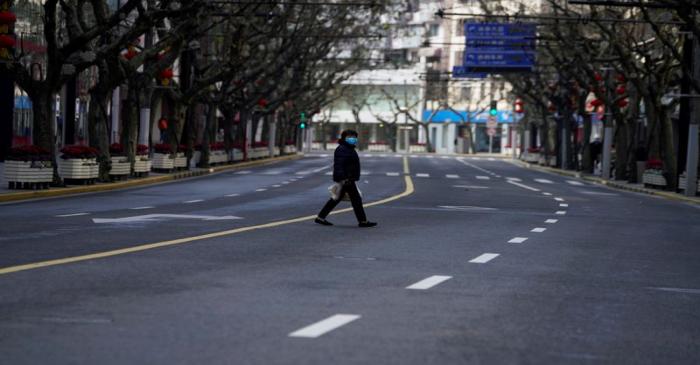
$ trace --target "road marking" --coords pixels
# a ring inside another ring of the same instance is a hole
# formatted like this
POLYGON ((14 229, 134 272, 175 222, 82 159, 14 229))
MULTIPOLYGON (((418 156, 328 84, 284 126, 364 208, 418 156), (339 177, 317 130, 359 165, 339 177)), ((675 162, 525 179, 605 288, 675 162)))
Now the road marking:
POLYGON ((369 158, 367 157, 372 157, 372 155, 370 154, 363 154, 362 157, 369 158))
POLYGON ((485 253, 469 261, 471 263, 476 263, 483 264, 488 262, 499 256, 501 254, 489 253, 485 253))
POLYGON ((483 160, 479 157, 473 157, 470 159, 475 160, 483 160))
POLYGON ((570 180, 566 180, 567 183, 571 185, 578 186, 583 186, 586 185, 578 181, 570 180))
POLYGON ((435 275, 422 280, 407 287, 405 289, 420 290, 426 290, 431 288, 439 284, 452 278, 451 276, 435 275))
POLYGON ((514 177, 507 177, 506 179, 510 181, 521 182, 522 182, 522 179, 514 177))
POLYGON ((268 190, 265 188, 260 188, 255 190, 257 192, 263 192, 268 190))
POLYGON ((287 185, 291 183, 289 181, 285 181, 280 184, 285 185, 287 185))
POLYGON ((251 172, 253 171, 246 170, 242 171, 239 171, 234 174, 242 175, 247 174, 253 173, 251 172))
POLYGON ((299 179, 296 178, 293 178, 293 179, 288 180, 291 182, 295 182, 299 179))
POLYGON ((276 185, 272 185, 273 188, 278 188, 282 186, 278 184, 277 184, 276 185))
POLYGON ((278 169, 274 170, 267 170, 262 172, 263 175, 278 175, 282 173, 282 171, 278 169))
POLYGON ((510 181, 509 179, 508 183, 525 189, 537 192, 541 191, 540 190, 536 188, 523 184, 514 181, 510 181))
POLYGON ((91 213, 86 213, 82 212, 84 213, 76 213, 70 214, 58 215, 55 217, 67 217, 82 216, 90 214, 91 213))
POLYGON ((205 201, 201 199, 198 199, 194 200, 185 201, 182 203, 189 204, 201 202, 205 201))
POLYGON ((453 185, 454 188, 458 188, 473 189, 489 189, 489 187, 483 186, 464 185, 453 185))
POLYGON ((539 228, 535 228, 531 230, 531 232, 540 233, 544 232, 545 230, 546 232, 546 228, 538 227, 539 228))
POLYGON ((446 174, 446 178, 451 179, 459 179, 459 175, 453 174, 446 174))
POLYGON ((556 211, 555 214, 558 215, 566 215, 567 212, 565 211, 556 211))
POLYGON ((429 174, 425 173, 417 173, 416 176, 417 177, 425 178, 429 178, 430 176, 429 174))
POLYGON ((548 219, 544 222, 548 224, 553 224, 558 222, 558 220, 556 219, 548 219))
POLYGON ((490 180, 490 177, 486 176, 476 176, 476 179, 481 180, 490 180))
POLYGON ((569 207, 569 204, 561 203, 558 205, 561 207, 569 207))
POLYGON ((409 157, 414 158, 419 158, 419 156, 417 155, 412 155, 409 157))
MULTIPOLYGON (((290 219, 237 228, 194 236, 184 237, 182 238, 140 245, 89 254, 35 262, 19 265, 0 268, 0 275, 49 267, 106 258, 172 246, 190 243, 203 240, 234 235, 240 233, 269 228, 272 228, 295 223, 308 222, 316 218, 315 214, 290 219)), ((404 176, 405 190, 398 194, 380 200, 365 204, 363 206, 368 207, 380 205, 395 201, 410 195, 415 192, 413 181, 409 175, 404 176)), ((346 208, 331 212, 332 215, 352 212, 353 208, 346 208)), ((409 170, 408 159, 404 157, 403 163, 405 171, 409 170)))
POLYGON ((502 178, 501 177, 500 175, 494 175, 494 177, 498 178, 502 178))
POLYGON ((559 197, 555 197, 554 199, 559 202, 561 202, 565 201, 564 199, 559 197))
POLYGON ((453 210, 489 210, 489 211, 498 210, 497 208, 484 207, 474 206, 452 206, 444 205, 442 206, 438 206, 438 208, 448 209, 453 210))
POLYGON ((508 241, 508 243, 521 243, 525 242, 528 238, 524 237, 515 237, 508 241))
POLYGON ((545 196, 552 196, 552 193, 546 192, 541 193, 545 196))
POLYGON ((114 223, 123 223, 146 222, 160 221, 168 219, 195 219, 208 221, 231 220, 243 219, 241 217, 233 216, 218 216, 196 215, 166 214, 150 214, 148 215, 144 215, 127 217, 117 218, 93 218, 92 221, 97 224, 114 223))
POLYGON ((144 206, 140 207, 128 208, 131 210, 141 210, 152 209, 155 207, 151 206, 144 206))
POLYGON ((363 170, 362 172, 361 170, 361 175, 371 175, 371 171, 367 171, 363 170))
POLYGON ((361 318, 361 315, 347 314, 337 314, 293 332, 288 335, 289 337, 306 338, 317 338, 327 333, 361 318))
POLYGON ((441 156, 442 159, 449 159, 452 157, 446 156, 441 156))
POLYGON ((534 181, 545 184, 552 184, 554 183, 550 180, 544 179, 534 179, 534 181))
POLYGON ((663 287, 647 287, 647 289, 663 291, 679 293, 690 294, 700 294, 700 289, 689 288, 685 288, 663 287))
POLYGON ((323 175, 329 176, 333 175, 333 172, 331 171, 327 172, 323 175))
POLYGON ((385 174, 388 176, 398 176, 401 174, 397 172, 389 172, 385 174))
POLYGON ((236 197, 240 195, 241 194, 235 193, 234 194, 230 194, 224 196, 226 197, 236 197))
POLYGON ((380 154, 379 157, 388 157, 388 155, 386 154, 380 154))
POLYGON ((494 158, 488 158, 488 161, 496 161, 496 159, 494 158))
POLYGON ((436 157, 432 155, 426 155, 428 156, 424 156, 429 159, 433 159, 436 157))
POLYGON ((581 193, 591 195, 611 196, 619 196, 619 194, 611 193, 600 192, 588 191, 581 191, 581 193))

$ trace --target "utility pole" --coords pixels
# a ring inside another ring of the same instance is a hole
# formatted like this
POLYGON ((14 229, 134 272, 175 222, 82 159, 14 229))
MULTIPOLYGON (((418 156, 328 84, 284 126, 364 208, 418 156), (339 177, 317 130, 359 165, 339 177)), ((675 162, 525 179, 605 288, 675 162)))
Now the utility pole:
MULTIPOLYGON (((13 136, 14 108, 14 85, 15 77, 10 71, 0 71, 0 161, 4 161, 7 156, 12 145, 13 136)), ((0 48, 0 62, 9 62, 13 56, 13 48, 0 48)), ((0 25, 0 35, 5 34, 8 36, 13 36, 14 30, 14 24, 10 24, 0 25)), ((7 0, 0 0, 0 7, 5 7, 12 10, 13 1, 7 0)))
MULTIPOLYGON (((685 192, 687 196, 695 196, 697 191, 697 180, 698 158, 699 151, 698 144, 699 124, 698 118, 700 117, 700 95, 693 91, 693 96, 691 101, 690 116, 688 134, 688 140, 686 166, 686 170, 687 184, 685 192)), ((693 69, 692 77, 694 83, 700 81, 700 40, 694 34, 689 34, 692 38, 693 52, 692 71, 693 69)))

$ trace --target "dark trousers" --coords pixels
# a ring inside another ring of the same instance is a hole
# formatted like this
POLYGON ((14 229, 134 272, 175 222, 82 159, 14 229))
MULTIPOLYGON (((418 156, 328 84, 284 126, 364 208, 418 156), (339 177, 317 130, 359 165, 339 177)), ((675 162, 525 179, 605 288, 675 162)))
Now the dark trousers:
POLYGON ((358 222, 365 222, 367 219, 363 207, 361 197, 354 182, 349 182, 343 185, 338 200, 329 199, 318 215, 321 218, 325 219, 328 215, 339 203, 346 192, 349 197, 358 222))

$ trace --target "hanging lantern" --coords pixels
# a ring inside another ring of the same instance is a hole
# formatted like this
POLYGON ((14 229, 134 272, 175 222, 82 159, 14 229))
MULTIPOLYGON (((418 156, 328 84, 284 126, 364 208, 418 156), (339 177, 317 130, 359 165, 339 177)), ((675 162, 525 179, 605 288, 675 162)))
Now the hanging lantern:
POLYGON ((257 103, 261 108, 263 108, 267 107, 268 103, 268 101, 264 98, 260 98, 257 103))
POLYGON ((138 52, 133 45, 130 45, 127 50, 128 51, 124 54, 124 58, 128 60, 130 60, 137 56, 138 54, 138 52))
POLYGON ((168 86, 170 83, 174 75, 172 68, 167 68, 161 72, 160 75, 161 81, 163 86, 168 86))
POLYGON ((618 107, 623 108, 625 108, 629 103, 628 99, 622 99, 617 102, 618 107))
POLYGON ((603 81, 603 77, 600 73, 596 72, 595 72, 594 76, 595 80, 599 82, 602 81, 603 81))
POLYGON ((514 111, 517 113, 523 113, 524 111, 523 105, 524 105, 523 101, 521 99, 517 99, 514 104, 514 111))
POLYGON ((4 34, 0 34, 0 47, 5 48, 14 48, 16 44, 15 38, 9 35, 4 34))
POLYGON ((605 103, 601 100, 599 99, 595 99, 591 101, 590 104, 591 105, 594 107, 598 107, 603 105, 605 103))
POLYGON ((624 95, 626 92, 626 87, 623 85, 621 85, 616 88, 616 93, 619 95, 624 95))
POLYGON ((622 74, 618 74, 616 77, 616 81, 619 83, 625 83, 626 81, 626 79, 624 75, 622 74))
POLYGON ((0 33, 6 33, 4 34, 10 33, 10 26, 14 24, 15 23, 17 19, 15 14, 9 11, 0 11, 0 33))
POLYGON ((164 118, 160 118, 160 119, 158 122, 158 128, 162 131, 167 130, 168 128, 168 120, 164 118))

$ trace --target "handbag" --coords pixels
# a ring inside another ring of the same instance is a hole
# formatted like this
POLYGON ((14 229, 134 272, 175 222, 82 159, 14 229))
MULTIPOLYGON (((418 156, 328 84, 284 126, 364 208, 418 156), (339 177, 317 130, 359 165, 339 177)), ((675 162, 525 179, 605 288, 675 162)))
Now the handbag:
MULTIPOLYGON (((344 193, 342 197, 338 196, 341 194, 343 185, 341 182, 337 182, 339 183, 335 183, 328 187, 328 189, 331 199, 335 200, 350 201, 350 196, 346 193, 344 193)), ((363 196, 361 191, 360 191, 359 187, 355 186, 361 198, 363 196)))

